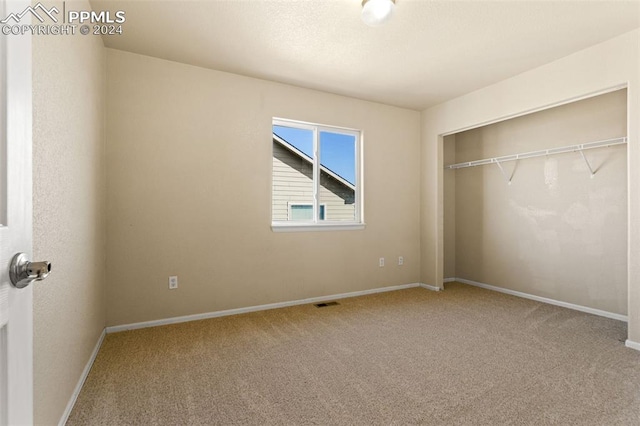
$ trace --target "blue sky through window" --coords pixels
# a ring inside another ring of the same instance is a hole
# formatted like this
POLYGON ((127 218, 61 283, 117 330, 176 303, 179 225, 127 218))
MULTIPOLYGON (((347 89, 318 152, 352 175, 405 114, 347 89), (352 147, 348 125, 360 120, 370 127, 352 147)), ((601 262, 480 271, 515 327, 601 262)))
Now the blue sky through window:
POLYGON ((352 184, 355 184, 355 136, 349 135, 326 132, 320 132, 320 163, 352 184))
MULTIPOLYGON (((355 136, 322 131, 320 134, 320 164, 335 173, 355 186, 355 154, 355 136)), ((311 130, 273 125, 273 132, 310 158, 313 158, 313 133, 311 130)))
POLYGON ((310 158, 313 158, 313 133, 311 130, 280 126, 273 125, 273 132, 278 136, 302 152, 310 158))

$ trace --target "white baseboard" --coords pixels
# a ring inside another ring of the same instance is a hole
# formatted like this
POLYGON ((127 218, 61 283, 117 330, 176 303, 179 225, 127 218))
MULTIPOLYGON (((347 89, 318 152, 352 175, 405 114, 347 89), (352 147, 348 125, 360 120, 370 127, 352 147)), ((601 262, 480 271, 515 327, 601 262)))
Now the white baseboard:
MULTIPOLYGON (((412 283, 410 284, 391 286, 360 291, 330 295, 297 300, 260 305, 198 314, 162 319, 108 327, 106 327, 106 333, 111 333, 150 327, 187 322, 220 317, 280 308, 328 301, 354 297, 417 287, 426 285, 418 283, 412 283)), ((430 289, 438 289, 435 287, 427 286, 430 289)))
POLYGON ((106 329, 103 329, 90 357, 83 371, 71 397, 61 418, 58 424, 60 426, 64 426, 66 423, 70 415, 78 397, 96 358, 100 348, 104 340, 106 333, 106 329))
POLYGON ((640 343, 632 341, 628 339, 627 339, 625 343, 625 345, 626 347, 640 351, 640 343))
POLYGON ((609 312, 597 309, 574 304, 534 295, 517 291, 494 286, 470 280, 459 278, 455 278, 455 281, 466 284, 520 297, 545 303, 579 311, 617 320, 621 321, 628 322, 628 317, 624 315, 609 312))
POLYGON ((443 283, 455 282, 456 280, 456 278, 444 278, 443 281, 443 283))
POLYGON ((424 283, 420 283, 419 286, 426 289, 433 291, 438 291, 442 290, 440 288, 436 286, 430 285, 424 283))

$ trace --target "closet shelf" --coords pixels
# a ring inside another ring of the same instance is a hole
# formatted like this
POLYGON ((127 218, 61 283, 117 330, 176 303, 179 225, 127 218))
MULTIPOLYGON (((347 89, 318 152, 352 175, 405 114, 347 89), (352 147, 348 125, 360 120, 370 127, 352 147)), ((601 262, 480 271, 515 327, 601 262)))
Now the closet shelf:
MULTIPOLYGON (((627 137, 618 138, 605 140, 561 147, 510 155, 454 164, 448 165, 443 168, 448 169, 458 169, 479 166, 489 164, 496 164, 502 169, 499 163, 517 160, 573 152, 580 152, 586 162, 586 157, 584 157, 583 150, 608 147, 627 143, 627 137)), ((592 176, 595 174, 587 161, 592 176)))

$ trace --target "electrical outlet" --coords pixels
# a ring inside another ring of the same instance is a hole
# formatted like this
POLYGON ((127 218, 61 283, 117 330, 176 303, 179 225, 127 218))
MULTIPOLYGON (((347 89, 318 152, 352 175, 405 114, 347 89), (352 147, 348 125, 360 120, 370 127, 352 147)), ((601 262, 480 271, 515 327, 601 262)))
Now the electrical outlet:
POLYGON ((403 256, 399 256, 398 259, 398 265, 402 266, 404 264, 404 260, 403 256))
POLYGON ((380 267, 384 267, 385 263, 385 261, 384 257, 380 257, 382 258, 379 258, 379 265, 380 267))
POLYGON ((178 277, 176 276, 170 276, 169 279, 169 289, 177 289, 178 287, 178 277))

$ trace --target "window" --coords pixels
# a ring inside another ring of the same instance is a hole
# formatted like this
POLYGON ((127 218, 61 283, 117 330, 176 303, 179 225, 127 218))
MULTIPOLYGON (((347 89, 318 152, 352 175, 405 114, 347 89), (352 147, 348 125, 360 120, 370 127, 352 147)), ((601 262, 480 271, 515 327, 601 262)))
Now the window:
MULTIPOLYGON (((313 204, 293 204, 289 203, 289 220, 304 220, 309 221, 313 220, 313 204)), ((322 204, 320 207, 320 213, 319 220, 325 220, 325 213, 326 205, 322 204)))
POLYGON ((272 124, 272 229, 277 230, 358 229, 363 229, 361 201, 361 139, 359 131, 347 129, 279 119, 274 119, 272 124))

